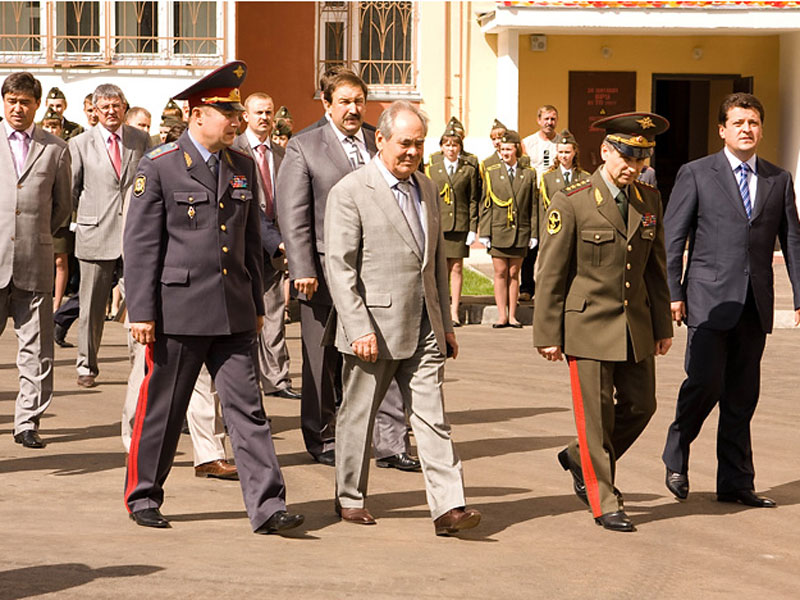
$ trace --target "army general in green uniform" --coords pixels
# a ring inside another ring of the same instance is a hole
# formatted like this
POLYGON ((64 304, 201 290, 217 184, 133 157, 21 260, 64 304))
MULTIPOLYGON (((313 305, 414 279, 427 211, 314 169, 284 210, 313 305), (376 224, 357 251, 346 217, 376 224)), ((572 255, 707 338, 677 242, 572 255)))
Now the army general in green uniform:
POLYGON ((667 285, 661 199, 657 190, 636 180, 655 143, 654 137, 670 126, 664 117, 646 113, 628 113, 605 118, 592 125, 607 131, 600 150, 604 163, 587 180, 579 181, 556 193, 548 210, 546 230, 543 241, 534 315, 534 344, 541 355, 551 361, 561 360, 563 351, 568 360, 578 438, 558 455, 562 467, 571 471, 576 494, 589 505, 597 523, 614 531, 634 531, 634 526, 625 513, 620 492, 614 486, 616 461, 640 435, 656 409, 654 355, 666 354, 672 343, 669 293, 667 285))

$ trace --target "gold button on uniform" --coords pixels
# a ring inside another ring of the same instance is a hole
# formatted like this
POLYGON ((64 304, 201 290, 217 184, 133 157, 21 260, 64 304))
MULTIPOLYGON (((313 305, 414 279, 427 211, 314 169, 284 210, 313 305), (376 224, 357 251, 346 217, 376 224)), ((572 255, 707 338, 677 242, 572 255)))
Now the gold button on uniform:
POLYGON ((633 250, 632 245, 628 245, 627 247, 627 251, 629 252, 633 250))
POLYGON ((228 253, 228 248, 227 246, 223 246, 222 248, 222 252, 224 253, 228 253))
POLYGON ((193 203, 194 199, 191 195, 188 199, 188 201, 189 203, 193 203))
POLYGON ((600 235, 599 234, 595 234, 594 238, 596 239, 594 240, 598 240, 600 239, 600 235))
POLYGON ((225 224, 222 224, 220 227, 220 228, 222 231, 226 231, 226 229, 227 229, 225 224))
POLYGON ((628 305, 628 301, 626 298, 623 303, 623 304, 626 308, 628 305))
POLYGON ((626 264, 626 269, 629 270, 631 270, 631 264, 629 263, 626 264))
MULTIPOLYGON (((227 275, 228 273, 227 269, 225 268, 224 267, 222 271, 223 275, 227 275)), ((626 302, 627 304, 627 301, 626 302)))
POLYGON ((223 202, 219 202, 219 207, 220 209, 224 209, 224 204, 223 202))
POLYGON ((630 282, 626 281, 625 284, 625 286, 626 288, 630 288, 631 285, 630 282))

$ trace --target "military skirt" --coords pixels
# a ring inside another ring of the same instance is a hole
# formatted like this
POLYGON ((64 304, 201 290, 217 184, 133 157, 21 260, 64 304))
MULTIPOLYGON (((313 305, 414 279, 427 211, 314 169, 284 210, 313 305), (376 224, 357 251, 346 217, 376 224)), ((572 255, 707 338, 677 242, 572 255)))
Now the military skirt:
POLYGON ((469 257, 469 247, 466 243, 468 232, 459 232, 453 231, 444 233, 444 248, 446 257, 450 259, 461 258, 469 257))
POLYGON ((500 248, 492 246, 489 251, 490 256, 501 258, 524 258, 528 251, 527 247, 518 247, 500 248))

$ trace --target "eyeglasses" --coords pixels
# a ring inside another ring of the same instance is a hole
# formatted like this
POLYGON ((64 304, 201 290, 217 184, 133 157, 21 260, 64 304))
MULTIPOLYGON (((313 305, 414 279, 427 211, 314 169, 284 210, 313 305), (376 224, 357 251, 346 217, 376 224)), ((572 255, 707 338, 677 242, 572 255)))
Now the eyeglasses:
POLYGON ((96 104, 95 109, 100 112, 106 113, 107 112, 116 112, 122 109, 123 105, 120 103, 112 103, 108 104, 96 104))

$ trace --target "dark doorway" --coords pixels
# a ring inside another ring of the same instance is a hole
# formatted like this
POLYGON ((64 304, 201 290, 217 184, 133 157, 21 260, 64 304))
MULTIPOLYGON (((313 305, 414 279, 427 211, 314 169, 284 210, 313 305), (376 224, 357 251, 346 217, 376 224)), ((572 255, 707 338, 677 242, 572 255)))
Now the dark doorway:
POLYGON ((733 74, 719 75, 653 74, 653 111, 667 118, 670 122, 670 129, 658 137, 656 151, 651 163, 656 170, 659 189, 666 205, 678 170, 683 164, 721 149, 722 145, 717 133, 717 110, 724 96, 733 92, 752 92, 753 78, 733 74))

